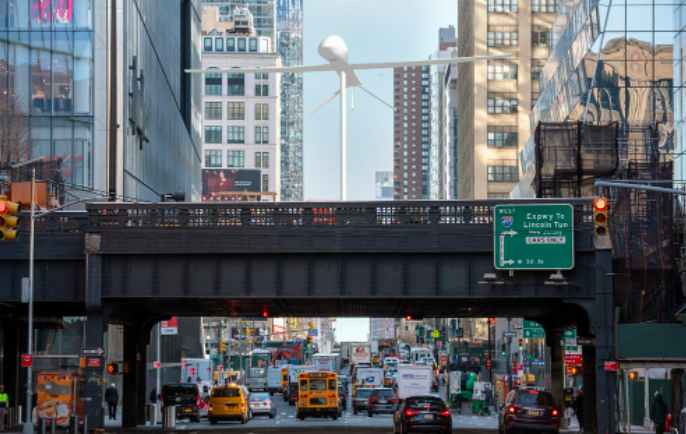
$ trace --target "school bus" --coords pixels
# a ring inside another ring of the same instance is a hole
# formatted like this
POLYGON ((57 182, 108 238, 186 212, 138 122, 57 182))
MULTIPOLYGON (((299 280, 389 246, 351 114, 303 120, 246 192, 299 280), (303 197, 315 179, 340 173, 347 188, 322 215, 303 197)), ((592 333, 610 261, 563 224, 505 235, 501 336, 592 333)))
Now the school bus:
POLYGON ((332 417, 336 421, 339 413, 338 394, 338 385, 337 374, 329 372, 314 371, 299 374, 298 398, 296 402, 296 415, 300 420, 304 420, 306 416, 332 417))

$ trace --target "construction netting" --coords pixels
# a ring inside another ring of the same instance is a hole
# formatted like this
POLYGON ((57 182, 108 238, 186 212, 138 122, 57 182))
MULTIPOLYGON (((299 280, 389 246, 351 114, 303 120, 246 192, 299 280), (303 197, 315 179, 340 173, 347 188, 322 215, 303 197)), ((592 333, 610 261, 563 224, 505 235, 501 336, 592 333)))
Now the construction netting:
POLYGON ((595 180, 600 179, 643 184, 670 186, 659 182, 673 180, 672 153, 660 153, 660 145, 667 138, 660 136, 668 130, 657 125, 631 125, 614 123, 602 126, 589 126, 578 123, 560 123, 556 124, 539 124, 536 133, 536 185, 537 197, 587 197, 603 195, 609 198, 610 219, 609 224, 613 248, 615 305, 621 308, 622 322, 672 322, 678 306, 684 299, 677 272, 676 235, 674 223, 674 200, 671 194, 624 188, 613 188, 600 191, 594 187, 595 180))

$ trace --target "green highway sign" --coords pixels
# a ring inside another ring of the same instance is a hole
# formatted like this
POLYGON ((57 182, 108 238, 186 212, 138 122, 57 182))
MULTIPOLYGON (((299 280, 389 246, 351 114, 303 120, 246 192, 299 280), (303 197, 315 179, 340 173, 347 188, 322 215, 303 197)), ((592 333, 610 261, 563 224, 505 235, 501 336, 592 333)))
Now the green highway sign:
POLYGON ((577 338, 577 334, 576 329, 570 329, 568 330, 564 330, 564 339, 575 339, 577 338))
POLYGON ((544 328, 538 323, 534 321, 523 320, 523 338, 545 338, 546 336, 544 328))
POLYGON ((499 205, 495 206, 494 231, 494 263, 496 269, 530 269, 535 270, 546 269, 561 270, 574 268, 574 220, 573 207, 568 204, 546 204, 544 205, 499 205))

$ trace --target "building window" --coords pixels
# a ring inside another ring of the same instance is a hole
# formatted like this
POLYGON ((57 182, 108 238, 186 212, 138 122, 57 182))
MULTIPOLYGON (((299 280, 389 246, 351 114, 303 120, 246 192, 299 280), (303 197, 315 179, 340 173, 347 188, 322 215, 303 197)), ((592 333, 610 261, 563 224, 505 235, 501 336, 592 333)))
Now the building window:
POLYGON ((488 12, 502 13, 513 12, 515 13, 518 12, 518 0, 488 0, 488 12))
POLYGON ((221 137, 222 133, 222 129, 221 126, 205 126, 205 143, 222 143, 221 137))
POLYGON ((224 50, 224 46, 223 48, 224 43, 224 39, 222 38, 215 38, 215 51, 219 51, 220 52, 224 50))
POLYGON ((227 95, 232 96, 245 96, 245 81, 244 74, 232 73, 227 74, 227 95))
POLYGON ((516 147, 518 144, 517 126, 488 126, 488 147, 516 147))
POLYGON ((246 39, 244 38, 238 38, 238 51, 241 52, 245 52, 246 50, 246 39))
POLYGON ((488 93, 488 114, 502 114, 517 113, 518 104, 517 95, 516 93, 488 93))
POLYGON ((244 127, 240 126, 229 126, 227 130, 228 133, 227 138, 227 143, 241 144, 245 142, 245 138, 244 127))
POLYGON ((261 127, 257 126, 256 128, 255 126, 254 140, 256 144, 261 144, 262 142, 262 140, 261 127))
POLYGON ((517 26, 488 26, 488 46, 518 46, 518 37, 517 26))
POLYGON ((227 167, 232 168, 240 168, 244 167, 244 151, 227 151, 227 167))
POLYGON ((227 38, 227 51, 230 52, 234 52, 235 50, 235 39, 233 38, 227 38))
POLYGON ((559 0, 532 0, 532 12, 551 13, 557 13, 559 5, 559 0))
POLYGON ((517 79, 517 65, 515 62, 507 60, 489 60, 488 63, 488 80, 508 80, 517 79))
POLYGON ((489 160, 487 169, 488 179, 489 182, 515 182, 519 180, 518 175, 517 160, 489 160))
POLYGON ((205 150, 205 168, 215 168, 222 167, 222 150, 205 150))
POLYGON ((533 26, 532 33, 532 46, 548 46, 548 36, 549 28, 542 26, 533 26))
POLYGON ((269 175, 267 174, 263 174, 262 177, 262 191, 264 192, 268 192, 269 190, 269 175))
POLYGON ((269 105, 267 104, 262 104, 262 120, 269 120, 269 105))
POLYGON ((257 39, 251 38, 249 41, 249 51, 252 52, 256 52, 257 50, 257 39))
POLYGON ((261 85, 257 84, 259 85, 255 85, 255 96, 268 96, 268 85, 261 85))
MULTIPOLYGON (((221 95, 222 88, 221 75, 220 73, 206 73, 205 76, 205 95, 221 95)), ((215 67, 210 69, 216 69, 215 67)))
POLYGON ((221 120, 222 112, 222 102, 205 102, 205 119, 210 120, 221 120))
POLYGON ((204 51, 212 51, 213 46, 212 42, 212 38, 204 38, 204 51))
POLYGON ((531 72, 531 76, 532 80, 538 80, 540 77, 540 75, 543 70, 545 64, 545 60, 537 59, 533 59, 532 62, 531 72))
POLYGON ((267 152, 255 152, 255 167, 258 168, 268 168, 269 166, 269 153, 267 152))
POLYGON ((227 105, 227 120, 245 120, 245 111, 243 102, 229 102, 227 105))
POLYGON ((266 144, 269 143, 269 131, 268 127, 262 127, 262 143, 266 144))
POLYGON ((488 199, 505 199, 509 198, 509 193, 488 193, 487 196, 488 199))
POLYGON ((255 116, 255 120, 261 120, 262 116, 262 104, 255 104, 255 112, 254 110, 255 116))

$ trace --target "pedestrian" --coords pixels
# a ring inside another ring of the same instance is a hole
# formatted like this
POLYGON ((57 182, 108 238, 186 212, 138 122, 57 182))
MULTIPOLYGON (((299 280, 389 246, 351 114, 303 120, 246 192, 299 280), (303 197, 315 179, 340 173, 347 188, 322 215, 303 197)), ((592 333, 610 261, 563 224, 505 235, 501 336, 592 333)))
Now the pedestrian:
POLYGON ((651 407, 650 412, 650 419, 653 421, 656 434, 664 434, 665 430, 665 425, 669 411, 666 404, 663 399, 662 395, 659 393, 657 393, 654 401, 651 407))
POLYGON ((109 388, 107 388, 105 395, 105 400, 108 404, 109 416, 109 420, 116 420, 116 411, 119 398, 117 390, 114 383, 112 383, 109 388))
POLYGON ((157 393, 156 388, 153 388, 151 392, 149 397, 150 403, 154 403, 153 404, 157 403, 157 393))
POLYGON ((192 381, 192 377, 190 375, 187 379, 187 383, 193 382, 192 381))
POLYGON ((5 431, 5 420, 7 409, 9 405, 8 395, 4 392, 4 385, 0 384, 0 431, 5 431))
POLYGON ((485 391, 484 390, 485 402, 485 408, 486 412, 490 415, 490 408, 493 404, 493 392, 491 386, 490 388, 490 384, 486 384, 485 391))
POLYGON ((583 393, 583 389, 579 390, 575 400, 574 399, 573 408, 579 424, 579 433, 583 433, 584 429, 584 410, 583 393))

